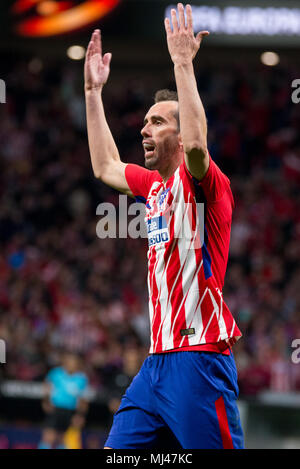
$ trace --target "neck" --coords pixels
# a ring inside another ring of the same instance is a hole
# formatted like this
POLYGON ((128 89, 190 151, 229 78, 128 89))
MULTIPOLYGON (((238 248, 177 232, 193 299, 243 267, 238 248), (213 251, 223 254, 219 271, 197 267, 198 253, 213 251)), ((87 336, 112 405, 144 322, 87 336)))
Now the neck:
POLYGON ((164 185, 171 176, 172 176, 183 161, 183 155, 179 155, 181 156, 174 161, 173 161, 165 168, 159 170, 159 173, 163 180, 164 185))

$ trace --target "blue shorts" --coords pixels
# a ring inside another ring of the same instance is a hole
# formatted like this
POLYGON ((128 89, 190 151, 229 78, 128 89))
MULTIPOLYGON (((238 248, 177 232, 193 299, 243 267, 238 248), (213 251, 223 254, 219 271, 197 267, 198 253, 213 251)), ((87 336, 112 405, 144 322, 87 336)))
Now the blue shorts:
POLYGON ((185 351, 150 355, 144 362, 139 372, 133 380, 122 399, 120 406, 114 417, 113 424, 105 446, 115 449, 149 449, 153 448, 194 449, 242 449, 244 445, 239 413, 236 402, 238 396, 237 373, 233 355, 226 355, 210 352, 196 352, 185 351))

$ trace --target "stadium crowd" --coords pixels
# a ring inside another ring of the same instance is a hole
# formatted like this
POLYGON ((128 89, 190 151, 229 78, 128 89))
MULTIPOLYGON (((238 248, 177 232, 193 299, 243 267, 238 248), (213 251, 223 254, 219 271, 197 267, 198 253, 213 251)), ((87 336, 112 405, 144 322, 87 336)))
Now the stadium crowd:
MULTIPOLYGON (((6 63, 7 103, 0 106, 0 244, 0 338, 6 340, 8 361, 0 370, 2 379, 33 381, 43 380, 48 370, 58 363, 61 350, 78 351, 84 358, 85 370, 95 390, 110 391, 112 412, 117 405, 115 401, 136 373, 148 351, 147 268, 145 239, 99 239, 96 234, 96 207, 103 201, 118 204, 118 194, 93 177, 87 143, 81 63, 43 65, 36 59, 6 63)), ((280 66, 273 69, 258 64, 255 69, 245 63, 234 67, 209 63, 197 74, 200 93, 206 109, 209 131, 208 141, 211 155, 230 178, 236 206, 232 226, 230 255, 223 295, 244 336, 234 347, 241 396, 252 396, 265 389, 279 391, 300 390, 300 367, 292 362, 292 340, 300 337, 300 135, 300 107, 291 102, 291 82, 296 76, 293 68, 280 66)), ((144 164, 140 132, 144 115, 156 90, 154 80, 136 80, 133 70, 131 78, 119 81, 115 78, 106 87, 104 94, 107 117, 123 161, 144 164)), ((159 76, 158 88, 175 87, 167 70, 159 76)))

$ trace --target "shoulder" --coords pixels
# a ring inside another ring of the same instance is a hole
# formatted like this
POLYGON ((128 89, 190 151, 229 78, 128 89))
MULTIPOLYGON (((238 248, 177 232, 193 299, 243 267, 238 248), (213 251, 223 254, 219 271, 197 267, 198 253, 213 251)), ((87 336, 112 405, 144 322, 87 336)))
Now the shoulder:
POLYGON ((152 171, 135 164, 127 164, 125 170, 125 174, 126 180, 130 189, 135 197, 140 201, 144 201, 146 200, 151 187, 155 181, 160 181, 161 177, 157 171, 152 171))
POLYGON ((51 380, 57 377, 62 374, 62 368, 60 367, 56 367, 49 370, 49 371, 46 377, 46 379, 51 380))
POLYGON ((226 192, 230 192, 230 197, 233 201, 230 185, 230 180, 222 171, 209 154, 209 166, 207 171, 203 178, 199 180, 193 177, 189 172, 186 166, 185 162, 183 162, 181 172, 187 180, 193 183, 196 192, 199 192, 200 188, 205 198, 209 202, 215 202, 219 201, 223 197, 226 192))
POLYGON ((82 388, 86 387, 88 384, 88 378, 86 374, 82 372, 78 372, 76 375, 76 377, 77 381, 82 388))
POLYGON ((143 167, 139 165, 130 163, 126 165, 125 172, 125 176, 128 177, 135 177, 142 178, 149 181, 153 180, 153 181, 161 179, 161 178, 157 170, 150 170, 143 167))

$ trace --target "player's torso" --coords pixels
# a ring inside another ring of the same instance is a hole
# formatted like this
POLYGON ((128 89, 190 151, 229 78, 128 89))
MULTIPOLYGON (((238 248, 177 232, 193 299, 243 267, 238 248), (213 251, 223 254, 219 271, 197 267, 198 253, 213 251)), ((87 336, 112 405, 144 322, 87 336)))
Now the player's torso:
MULTIPOLYGON (((189 288, 198 288, 197 271, 200 272, 202 256, 201 247, 203 240, 203 230, 201 226, 201 213, 197 213, 197 206, 195 196, 191 187, 183 183, 179 167, 174 175, 166 184, 156 181, 151 187, 146 204, 146 223, 148 235, 148 256, 149 274, 155 275, 156 282, 159 287, 159 295, 161 299, 168 292, 171 298, 178 289, 184 289, 185 285, 189 288)), ((198 212, 204 207, 198 206, 198 212)), ((204 217, 204 209, 202 214, 204 217)))
POLYGON ((81 393, 82 385, 83 378, 80 373, 75 373, 74 375, 70 375, 63 370, 62 368, 58 368, 55 375, 53 380, 52 393, 52 401, 59 406, 69 408, 73 408, 76 404, 76 402, 81 393))
POLYGON ((206 245, 207 228, 205 224, 205 216, 206 208, 204 204, 198 201, 192 181, 187 180, 182 164, 166 185, 156 180, 150 189, 146 204, 146 222, 148 234, 148 270, 149 306, 151 333, 151 352, 157 352, 174 348, 220 340, 220 337, 227 337, 228 333, 222 313, 224 303, 221 290, 218 286, 212 272, 211 258, 206 245))

